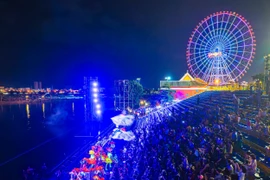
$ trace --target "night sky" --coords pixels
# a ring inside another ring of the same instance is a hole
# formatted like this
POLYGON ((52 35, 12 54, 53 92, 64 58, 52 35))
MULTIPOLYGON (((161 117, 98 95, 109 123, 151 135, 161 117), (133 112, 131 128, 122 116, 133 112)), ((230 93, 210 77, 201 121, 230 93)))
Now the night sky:
POLYGON ((202 19, 215 12, 225 10, 234 11, 244 16, 250 23, 254 30, 257 42, 257 49, 255 59, 250 69, 244 79, 248 80, 254 73, 260 72, 263 68, 263 55, 270 53, 270 0, 264 0, 135 0, 29 0, 25 1, 17 0, 0 0, 0 58, 1 62, 0 79, 0 85, 9 86, 21 86, 28 87, 33 86, 33 81, 42 81, 44 86, 65 87, 69 86, 80 87, 84 75, 99 76, 103 85, 107 84, 114 79, 128 79, 140 77, 144 86, 149 87, 159 87, 159 81, 169 74, 174 79, 179 79, 186 72, 187 68, 185 53, 188 40, 193 30, 202 19))

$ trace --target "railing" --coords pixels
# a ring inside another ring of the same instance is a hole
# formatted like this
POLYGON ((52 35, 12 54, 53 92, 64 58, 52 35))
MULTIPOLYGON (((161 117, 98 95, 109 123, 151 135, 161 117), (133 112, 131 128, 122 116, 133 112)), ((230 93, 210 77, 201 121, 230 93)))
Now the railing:
POLYGON ((179 86, 183 86, 183 84, 187 84, 188 87, 188 84, 184 82, 176 81, 160 81, 160 87, 164 87, 179 86))

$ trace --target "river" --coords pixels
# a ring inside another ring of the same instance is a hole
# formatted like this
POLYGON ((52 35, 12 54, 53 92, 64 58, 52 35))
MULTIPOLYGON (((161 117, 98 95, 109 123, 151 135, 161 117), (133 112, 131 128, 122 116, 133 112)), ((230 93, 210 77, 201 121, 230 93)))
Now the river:
POLYGON ((92 128, 85 124, 84 109, 84 104, 83 100, 62 100, 64 101, 48 102, 44 103, 28 104, 0 105, 0 153, 0 179, 6 179, 8 173, 9 179, 22 179, 22 171, 29 166, 37 170, 39 170, 44 162, 49 169, 53 168, 66 157, 76 149, 95 137, 99 131, 101 131, 111 124, 110 119, 113 113, 108 111, 104 113, 104 117, 102 123, 92 123, 92 128))

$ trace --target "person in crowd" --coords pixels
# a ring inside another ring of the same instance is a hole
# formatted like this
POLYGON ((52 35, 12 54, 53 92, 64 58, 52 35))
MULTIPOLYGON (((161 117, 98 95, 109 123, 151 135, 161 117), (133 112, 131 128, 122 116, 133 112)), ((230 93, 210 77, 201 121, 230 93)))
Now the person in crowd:
POLYGON ((248 158, 248 163, 246 167, 247 171, 247 176, 248 180, 253 180, 255 177, 254 176, 256 172, 257 168, 257 163, 256 156, 254 154, 250 154, 250 156, 248 158))
MULTIPOLYGON (((235 111, 234 113, 221 105, 216 105, 219 100, 221 95, 215 98, 211 93, 212 102, 206 101, 200 102, 199 97, 193 99, 196 107, 192 108, 186 106, 180 110, 176 108, 172 116, 171 110, 166 111, 167 107, 163 110, 158 112, 154 112, 147 116, 136 119, 137 125, 134 131, 136 138, 122 146, 117 154, 118 160, 115 164, 113 156, 107 155, 110 159, 109 163, 113 166, 104 171, 106 175, 112 179, 161 179, 159 180, 172 179, 195 180, 200 179, 204 180, 211 179, 231 179, 236 178, 240 180, 248 179, 252 179, 257 169, 257 162, 256 157, 252 152, 247 152, 241 165, 233 159, 236 151, 242 151, 242 133, 237 127, 244 122, 251 128, 253 122, 245 119, 250 117, 246 112, 242 112, 242 108, 239 107, 240 103, 239 98, 233 95, 235 111)), ((232 97, 232 93, 223 93, 221 99, 224 97, 232 97)), ((258 115, 263 116, 261 111, 258 115)), ((118 148, 117 142, 114 147, 118 148)))

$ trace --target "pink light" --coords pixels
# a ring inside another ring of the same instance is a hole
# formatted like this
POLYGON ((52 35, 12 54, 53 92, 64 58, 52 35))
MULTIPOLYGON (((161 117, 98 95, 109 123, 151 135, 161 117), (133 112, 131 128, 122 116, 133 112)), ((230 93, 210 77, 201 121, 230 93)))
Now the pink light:
MULTIPOLYGON (((201 26, 204 28, 202 25, 208 23, 208 19, 211 18, 217 18, 219 19, 221 15, 227 15, 223 17, 225 21, 229 21, 230 17, 231 16, 232 16, 238 20, 241 25, 245 24, 247 28, 248 26, 248 30, 250 37, 251 35, 252 44, 250 44, 252 47, 251 51, 251 55, 249 61, 246 67, 248 70, 251 65, 251 61, 252 63, 254 58, 256 47, 256 41, 254 33, 252 27, 248 21, 241 15, 235 12, 231 11, 220 11, 211 14, 202 20, 196 27, 192 32, 191 37, 189 38, 187 51, 186 52, 186 56, 188 69, 190 69, 191 74, 194 74, 194 71, 192 70, 191 61, 194 57, 193 53, 191 54, 190 48, 195 48, 192 41, 193 38, 197 38, 196 33, 197 29, 201 26)), ((215 58, 223 55, 223 52, 212 52, 207 54, 208 58, 215 58)), ((243 77, 243 74, 239 76, 239 79, 242 75, 243 77)))
POLYGON ((215 52, 213 53, 208 53, 208 57, 211 58, 218 57, 222 56, 222 52, 215 52))

